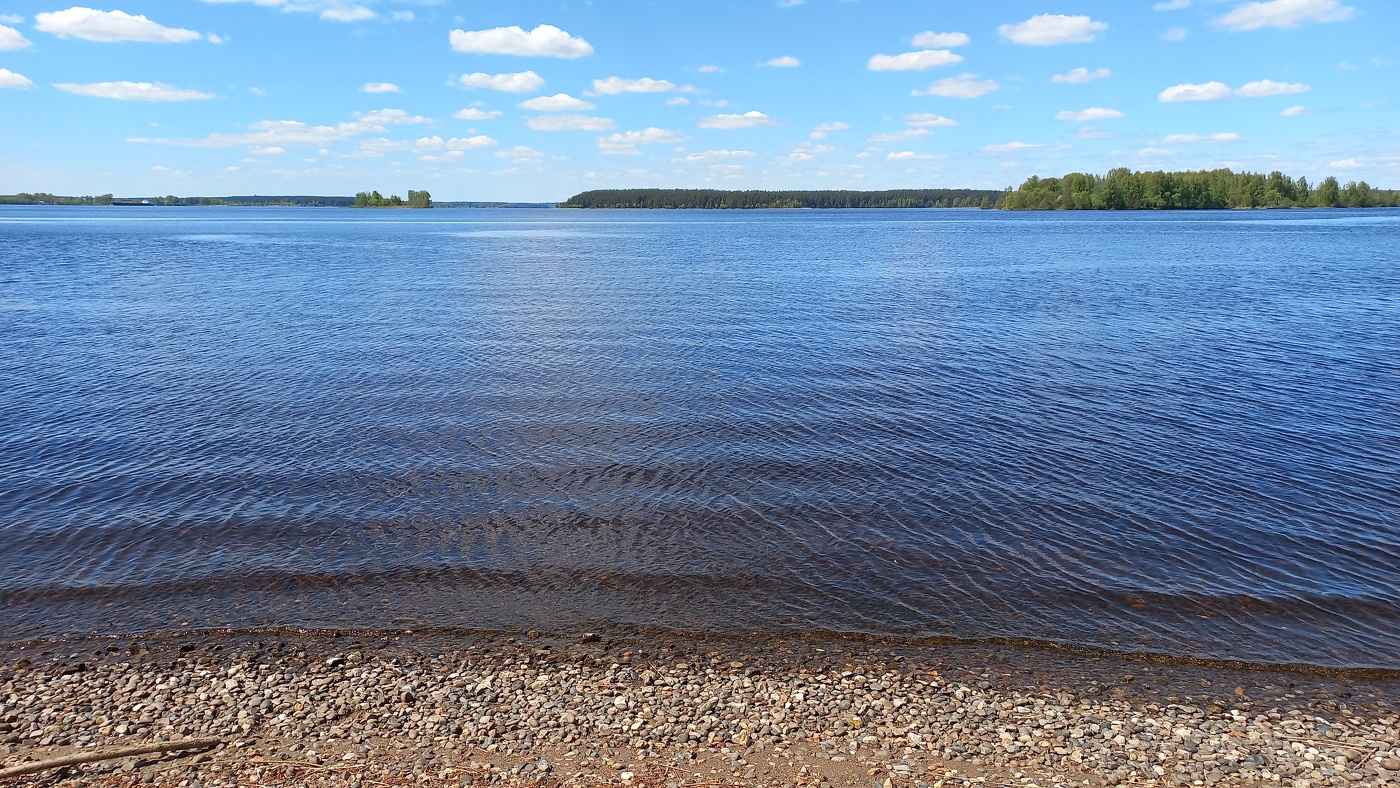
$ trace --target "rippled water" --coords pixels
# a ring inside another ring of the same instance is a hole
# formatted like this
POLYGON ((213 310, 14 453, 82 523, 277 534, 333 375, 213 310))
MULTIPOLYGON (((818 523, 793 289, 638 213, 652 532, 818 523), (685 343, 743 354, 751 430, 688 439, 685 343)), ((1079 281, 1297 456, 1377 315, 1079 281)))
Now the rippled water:
POLYGON ((1019 637, 1185 655, 1400 668, 1400 211, 1240 212, 1173 214, 1011 214, 971 211, 751 212, 622 212, 450 210, 7 208, 0 211, 0 639, 219 626, 426 626, 565 629, 632 623, 700 632, 811 629, 909 636, 1019 637))

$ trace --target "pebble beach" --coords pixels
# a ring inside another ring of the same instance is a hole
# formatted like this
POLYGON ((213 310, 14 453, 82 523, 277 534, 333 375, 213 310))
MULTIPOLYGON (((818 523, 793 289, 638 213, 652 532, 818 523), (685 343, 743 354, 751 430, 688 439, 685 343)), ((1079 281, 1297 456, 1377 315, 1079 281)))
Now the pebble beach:
POLYGON ((995 644, 881 642, 838 637, 801 639, 708 639, 641 633, 503 634, 425 632, 357 633, 260 632, 29 643, 0 648, 0 769, 71 754, 195 738, 219 738, 220 746, 195 752, 130 757, 8 779, 10 785, 316 786, 581 784, 681 787, 747 785, 949 788, 956 786, 1400 786, 1400 678, 1378 672, 1271 669, 995 644))

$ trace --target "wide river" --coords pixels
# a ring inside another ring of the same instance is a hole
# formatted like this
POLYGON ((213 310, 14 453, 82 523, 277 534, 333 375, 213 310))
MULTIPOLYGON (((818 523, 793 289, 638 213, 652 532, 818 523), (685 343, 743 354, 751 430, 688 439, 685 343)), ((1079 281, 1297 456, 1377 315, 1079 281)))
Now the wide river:
POLYGON ((424 627, 564 631, 635 625, 693 632, 846 632, 908 637, 1013 638, 1256 662, 1400 668, 1400 210, 1045 214, 926 210, 698 212, 7 207, 0 210, 0 640, 223 627, 424 627))

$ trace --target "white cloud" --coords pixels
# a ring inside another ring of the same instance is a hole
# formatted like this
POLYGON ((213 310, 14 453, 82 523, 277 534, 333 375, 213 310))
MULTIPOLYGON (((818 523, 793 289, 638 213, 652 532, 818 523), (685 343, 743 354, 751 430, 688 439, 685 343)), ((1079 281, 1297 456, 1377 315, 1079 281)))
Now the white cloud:
POLYGON ((71 94, 130 101, 171 102, 214 99, 216 95, 190 89, 183 89, 160 83, 143 83, 121 81, 84 84, 62 83, 53 86, 71 94))
POLYGON ((730 102, 726 100, 699 99, 698 103, 703 106, 714 107, 726 107, 730 105, 730 102))
POLYGON ((1059 112, 1055 117, 1056 120, 1082 122, 1124 118, 1123 112, 1111 109, 1096 107, 1091 107, 1080 111, 1073 111, 1067 110, 1059 112))
POLYGON ((406 22, 415 20, 415 15, 413 11, 394 11, 391 18, 395 21, 402 21, 406 22))
POLYGON ((414 142, 414 148, 416 152, 440 151, 462 151, 479 148, 496 146, 498 143, 493 139, 483 134, 465 138, 452 138, 444 140, 441 136, 435 135, 430 137, 421 137, 414 142))
POLYGON ((1157 2, 1152 7, 1154 11, 1169 11, 1187 9, 1190 5, 1190 0, 1164 0, 1157 2))
POLYGON ((4 25, 0 25, 0 51, 8 51, 22 49, 31 46, 32 42, 25 38, 19 30, 4 25))
POLYGON ((1165 136, 1161 141, 1165 144, 1215 143, 1235 142, 1241 139, 1240 135, 1236 133, 1217 133, 1208 135, 1186 134, 1177 134, 1165 136))
POLYGON ((683 157, 673 158, 672 162, 703 162, 707 163, 725 160, 733 158, 743 158, 756 157, 756 153, 751 151, 723 149, 691 153, 683 157))
POLYGON ((131 15, 121 11, 106 12, 84 7, 73 7, 62 11, 40 13, 35 15, 35 27, 41 31, 64 37, 71 36, 86 40, 106 42, 133 41, 175 43, 197 40, 203 37, 198 31, 166 27, 140 15, 131 15))
POLYGON ((543 112, 576 111, 590 110, 595 109, 595 105, 591 103, 571 96, 565 93, 558 93, 552 96, 542 96, 521 102, 517 106, 524 109, 543 112))
POLYGON ((724 69, 721 67, 716 65, 708 64, 709 65, 704 65, 698 68, 698 71, 702 73, 723 73, 724 69))
POLYGON ((1207 102, 1224 100, 1230 97, 1232 93, 1231 89, 1223 83, 1216 81, 1198 84, 1186 83, 1170 87, 1164 90, 1159 94, 1158 101, 1162 103, 1191 102, 1207 102))
POLYGON ((386 131, 389 126, 419 124, 430 122, 429 118, 413 115, 398 109, 383 109, 365 113, 357 113, 354 121, 340 123, 335 126, 314 126, 298 121, 261 121, 252 125, 251 132, 240 134, 214 133, 202 138, 127 138, 128 142, 159 144, 193 147, 224 148, 240 147, 263 148, 278 146, 322 146, 366 133, 386 131))
POLYGON ((1363 163, 1356 157, 1349 158, 1330 162, 1327 166, 1332 168, 1347 169, 1357 168, 1363 166, 1363 163))
POLYGON ((868 70, 877 71, 898 71, 921 70, 961 62, 963 57, 945 49, 928 49, 893 55, 878 54, 871 57, 867 66, 868 70))
POLYGON ((285 148, 278 146, 269 146, 265 147, 255 147, 249 152, 254 155, 277 155, 285 152, 285 148))
POLYGON ((15 89, 29 89, 35 87, 34 83, 26 77, 20 74, 4 68, 0 68, 0 89, 12 88, 15 89))
POLYGON ((636 79, 625 79, 614 76, 603 79, 593 81, 593 88, 595 92, 602 94, 643 93, 669 92, 673 91, 690 92, 695 89, 690 86, 679 86, 667 80, 659 80, 647 77, 636 79))
POLYGON ((0 14, 0 24, 4 24, 8 25, 13 24, 19 24, 24 21, 24 17, 19 15, 9 14, 0 14))
POLYGON ((801 61, 797 58, 789 55, 782 56, 773 58, 761 64, 772 67, 779 67, 783 68, 792 67, 797 67, 801 65, 801 61))
POLYGON ((1077 84, 1111 77, 1112 73, 1110 69, 1102 68, 1091 70, 1081 67, 1062 74, 1052 75, 1051 83, 1077 84))
POLYGON ((504 112, 497 110, 483 110, 473 107, 463 109, 454 114, 454 117, 461 120, 490 120, 501 116, 504 112))
POLYGON ((949 118, 939 115, 931 113, 916 113, 903 116, 907 126, 914 128, 935 127, 947 127, 958 126, 957 122, 949 118))
POLYGON ((612 129, 616 125, 614 119, 573 114, 562 114, 532 117, 526 120, 527 125, 536 130, 557 132, 562 131, 600 131, 612 129))
POLYGON ((491 74, 480 72, 462 75, 459 80, 460 85, 469 88, 483 88, 507 92, 520 93, 534 91, 545 84, 545 80, 533 71, 511 73, 491 74))
POLYGON ((362 91, 368 93, 396 93, 400 92, 400 88, 396 84, 384 82, 371 82, 366 84, 362 87, 362 91))
POLYGON ((914 46, 933 49, 966 46, 970 44, 970 39, 968 35, 961 32, 939 33, 932 31, 926 31, 915 35, 911 41, 914 46))
POLYGON ((758 111, 751 111, 741 114, 721 114, 704 118, 700 120, 698 125, 702 128, 713 129, 730 129, 749 128, 761 126, 775 125, 775 121, 765 114, 758 111))
POLYGON ((606 155, 629 155, 639 153, 638 146, 644 144, 670 144, 682 141, 683 137, 679 132, 652 127, 637 131, 630 131, 597 138, 599 152, 606 155))
POLYGON ((353 6, 335 6, 322 10, 320 18, 329 20, 346 22, 359 21, 376 17, 375 13, 367 7, 351 5, 353 6))
POLYGON ((669 106, 681 106, 690 104, 691 100, 683 96, 674 96, 666 100, 665 104, 669 106))
POLYGON ((1169 42, 1180 42, 1186 40, 1189 34, 1189 29, 1185 27, 1171 27, 1163 34, 1162 38, 1169 42))
POLYGON ((1213 24, 1234 31, 1256 30, 1263 27, 1296 28, 1306 22, 1336 22, 1353 18, 1357 10, 1353 7, 1344 5, 1338 0, 1268 0, 1247 3, 1214 20, 1213 24))
POLYGON ((381 137, 376 139, 364 140, 360 142, 354 155, 359 157, 374 158, 382 157, 388 153, 405 150, 412 146, 410 142, 398 140, 392 140, 381 137))
POLYGON ((890 152, 886 158, 892 161, 907 160, 928 159, 933 157, 926 154, 919 154, 913 151, 890 152))
POLYGON ((492 155, 498 158, 507 159, 513 163, 522 164, 528 164, 539 163, 545 157, 544 153, 525 146, 515 146, 501 150, 492 155))
POLYGON ((924 96, 933 95, 951 98, 976 98, 999 89, 1000 85, 995 80, 985 80, 979 81, 976 74, 967 73, 956 76, 934 82, 928 88, 920 90, 916 89, 911 94, 915 96, 924 96))
POLYGON ((991 155, 1000 155, 1011 154, 1040 147, 1039 145, 1017 141, 1003 144, 995 144, 987 145, 982 149, 984 153, 991 155))
POLYGON ((1095 41, 1096 33, 1107 29, 1108 24, 1093 20, 1088 16, 1070 16, 1062 14, 1040 14, 1018 24, 1004 24, 997 29, 1001 36, 1015 43, 1025 45, 1046 46, 1070 43, 1082 43, 1095 41))
POLYGON ((817 155, 834 152, 837 148, 827 145, 820 145, 809 143, 803 143, 796 146, 789 154, 777 158, 776 161, 781 164, 796 164, 814 160, 817 155))
POLYGON ((592 55, 595 50, 585 39, 573 36, 553 25, 542 24, 528 32, 517 25, 477 31, 452 30, 449 37, 452 48, 460 52, 530 56, 545 56, 571 59, 592 55))
POLYGON ((822 123, 814 128, 810 135, 810 139, 817 140, 821 140, 826 138, 830 132, 848 130, 852 127, 845 122, 822 123))
POLYGON ((206 39, 209 43, 217 45, 225 43, 225 38, 213 33, 206 34, 206 39))
POLYGON ((866 140, 871 143, 880 143, 900 141, 922 139, 926 138, 930 132, 925 128, 912 128, 899 131, 872 134, 866 140))
POLYGON ((1298 83, 1283 83, 1265 79, 1248 83, 1235 90, 1236 95, 1248 98, 1298 94, 1310 91, 1310 86, 1298 83))
POLYGON ((1306 108, 1300 105, 1295 105, 1284 110, 1279 114, 1283 117, 1302 117, 1310 114, 1306 109, 1306 108))

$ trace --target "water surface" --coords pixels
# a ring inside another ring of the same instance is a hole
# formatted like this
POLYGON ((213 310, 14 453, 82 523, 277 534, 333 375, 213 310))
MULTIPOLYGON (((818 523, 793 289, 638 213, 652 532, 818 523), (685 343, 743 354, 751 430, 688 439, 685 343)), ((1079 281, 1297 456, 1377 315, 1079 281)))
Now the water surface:
POLYGON ((599 212, 495 209, 415 210, 0 208, 0 639, 205 627, 308 626, 580 629, 616 623, 723 632, 818 630, 921 637, 1016 637, 1181 655, 1400 668, 1400 211, 1385 210, 1090 214, 936 211, 599 212))

